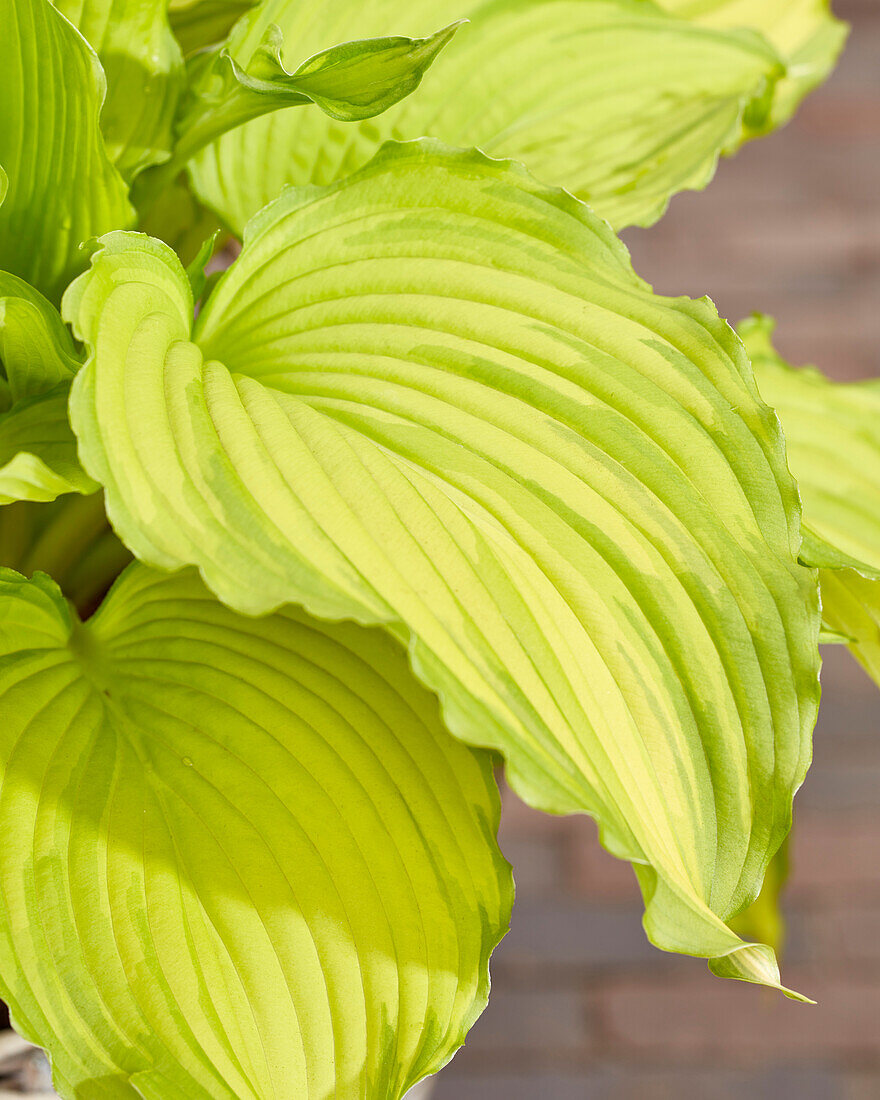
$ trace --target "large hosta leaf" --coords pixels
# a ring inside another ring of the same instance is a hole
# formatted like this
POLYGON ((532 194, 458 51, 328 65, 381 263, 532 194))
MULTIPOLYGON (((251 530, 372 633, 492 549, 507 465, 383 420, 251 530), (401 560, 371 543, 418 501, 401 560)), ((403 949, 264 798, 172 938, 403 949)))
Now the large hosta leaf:
POLYGON ((195 562, 224 602, 251 613, 296 600, 317 615, 384 624, 407 645, 416 674, 440 694, 448 727, 461 739, 504 751, 514 787, 538 808, 595 814, 609 849, 636 863, 647 902, 646 929, 659 946, 714 958, 718 971, 773 984, 777 978, 772 952, 743 944, 723 922, 752 899, 789 822, 791 796, 806 771, 817 698, 817 593, 814 575, 797 564, 798 508, 775 417, 758 399, 741 345, 708 303, 659 298, 634 276, 624 249, 603 222, 568 194, 539 186, 514 165, 421 142, 387 148, 360 173, 334 188, 291 191, 252 223, 242 255, 215 288, 192 331, 192 299, 186 274, 170 250, 140 235, 113 234, 65 298, 65 311, 93 355, 76 382, 71 411, 87 469, 105 485, 111 522, 138 557, 167 568, 195 562))
POLYGON ((133 565, 89 623, 77 622, 49 578, 0 573, 0 690, 4 719, 0 728, 3 921, 0 925, 0 981, 18 1029, 50 1050, 62 1095, 194 1100, 294 1097, 311 1100, 397 1100, 409 1085, 446 1062, 486 1002, 488 955, 507 926, 512 884, 494 838, 499 806, 489 758, 454 741, 440 725, 435 699, 412 680, 403 654, 391 638, 352 625, 324 626, 293 610, 257 620, 235 614, 210 597, 192 570, 170 577, 133 565))
POLYGON ((773 322, 767 317, 752 317, 739 328, 751 356, 762 395, 777 409, 786 438, 791 468, 797 480, 804 504, 805 539, 801 556, 811 564, 824 567, 820 573, 824 619, 829 626, 854 640, 849 649, 880 685, 880 379, 838 384, 823 376, 815 367, 793 369, 778 356, 772 345, 773 322))
POLYGON ((125 177, 131 179, 140 169, 169 157, 173 144, 173 124, 184 77, 181 50, 169 26, 166 0, 54 0, 55 4, 82 33, 97 52, 107 78, 107 97, 101 115, 101 125, 109 154, 125 177))
POLYGON ((0 396, 0 506, 17 500, 50 501, 62 493, 75 492, 92 493, 98 486, 84 473, 78 461, 76 440, 68 422, 67 408, 70 383, 82 362, 56 309, 38 291, 17 277, 0 271, 0 366, 3 375, 0 396))
POLYGON ((268 0, 241 21, 231 37, 232 52, 244 61, 252 54, 266 25, 275 21, 298 52, 320 49, 347 35, 372 36, 406 28, 412 33, 425 33, 464 15, 472 19, 438 61, 419 93, 373 122, 350 128, 314 114, 288 112, 253 122, 216 143, 197 158, 191 170, 197 192, 236 231, 287 183, 328 183, 363 165, 384 139, 434 136, 455 145, 477 145, 490 154, 522 159, 542 180, 563 185, 587 200, 616 226, 655 221, 673 192, 707 184, 721 150, 740 141, 749 126, 761 125, 770 87, 784 69, 769 43, 748 32, 707 30, 669 16, 648 0, 338 0, 332 5, 311 0, 268 0))
POLYGON ((831 15, 830 0, 657 0, 663 8, 702 25, 719 28, 751 28, 762 33, 780 52, 786 60, 788 68, 785 78, 776 85, 769 122, 773 125, 781 124, 791 116, 805 95, 824 80, 832 70, 846 39, 848 27, 831 15))
POLYGON ((0 42, 0 163, 8 179, 8 190, 0 206, 0 267, 25 279, 55 301, 71 277, 87 263, 79 244, 95 235, 130 223, 132 216, 125 183, 108 158, 98 123, 105 87, 104 76, 94 51, 48 0, 3 0, 3 31, 0 42))

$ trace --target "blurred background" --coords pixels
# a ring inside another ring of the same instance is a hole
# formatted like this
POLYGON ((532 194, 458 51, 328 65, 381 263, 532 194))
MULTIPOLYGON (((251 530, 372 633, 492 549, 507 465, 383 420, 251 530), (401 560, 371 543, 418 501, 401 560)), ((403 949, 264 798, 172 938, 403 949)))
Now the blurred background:
MULTIPOLYGON (((641 900, 631 871, 601 851, 589 819, 542 817, 507 797, 500 840, 515 870, 518 891, 511 932, 494 956, 492 1002, 452 1064, 437 1077, 434 1100, 880 1100, 880 695, 845 651, 825 648, 824 694, 812 771, 796 801, 791 880, 783 899, 789 928, 782 969, 786 983, 818 1000, 817 1007, 798 1005, 763 989, 714 979, 700 960, 664 955, 649 946, 641 929, 641 900)), ((679 195, 657 227, 625 233, 637 271, 663 293, 712 296, 721 314, 735 322, 755 309, 777 317, 778 350, 794 364, 813 362, 838 380, 880 375, 880 0, 835 0, 834 10, 853 24, 849 43, 834 78, 809 97, 790 126, 725 160, 706 192, 679 195)))

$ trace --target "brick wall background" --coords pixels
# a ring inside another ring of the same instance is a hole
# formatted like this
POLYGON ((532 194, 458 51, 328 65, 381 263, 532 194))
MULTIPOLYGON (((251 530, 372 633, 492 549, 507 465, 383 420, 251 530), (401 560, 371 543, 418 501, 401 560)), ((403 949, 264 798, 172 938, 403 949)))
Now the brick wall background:
MULTIPOLYGON (((846 653, 827 648, 823 698, 813 769, 797 800, 792 877, 784 899, 790 933, 783 963, 786 981, 819 1001, 816 1007, 798 1005, 765 990, 712 978, 701 961, 661 954, 649 946, 640 928, 641 903, 632 872, 599 849, 590 820, 542 817, 507 797, 500 840, 515 869, 518 891, 511 932, 495 955, 491 1004, 450 1066, 438 1076, 434 1100, 880 1100, 880 695, 846 653)), ((834 79, 809 99, 791 125, 724 162, 707 192, 678 196, 660 225, 626 234, 638 271, 664 293, 710 294, 722 314, 735 321, 755 309, 777 316, 779 349, 795 363, 814 362, 840 380, 880 374, 880 0, 836 0, 835 9, 854 24, 849 44, 834 79)))

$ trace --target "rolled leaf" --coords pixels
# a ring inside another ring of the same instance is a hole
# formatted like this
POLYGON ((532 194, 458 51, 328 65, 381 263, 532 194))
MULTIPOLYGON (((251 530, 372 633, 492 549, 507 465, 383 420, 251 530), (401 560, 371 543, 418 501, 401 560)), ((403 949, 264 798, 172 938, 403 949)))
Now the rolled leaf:
POLYGON ((106 87, 103 72, 94 51, 48 0, 3 0, 4 32, 0 37, 0 161, 9 187, 0 207, 0 268, 24 278, 54 302, 73 275, 87 264, 79 245, 91 237, 131 223, 133 217, 125 183, 107 155, 98 121, 106 87))
POLYGON ((70 427, 67 412, 70 386, 66 383, 38 396, 23 399, 0 416, 0 506, 19 500, 51 501, 61 494, 71 492, 92 493, 99 487, 83 470, 78 460, 76 441, 70 427))
POLYGON ((177 121, 178 140, 173 157, 165 166, 141 178, 133 194, 140 209, 149 210, 149 201, 170 183, 189 159, 211 141, 253 119, 289 106, 317 104, 330 118, 347 123, 373 117, 415 91, 429 66, 458 29, 456 23, 423 39, 388 37, 349 42, 326 49, 305 61, 292 73, 285 69, 281 55, 283 41, 280 27, 269 23, 259 44, 242 66, 231 51, 239 36, 234 32, 228 42, 214 50, 198 54, 188 62, 189 91, 177 121))
POLYGON ((43 393, 63 382, 69 383, 81 364, 83 358, 75 349, 69 332, 56 309, 35 288, 13 275, 0 271, 0 362, 7 385, 10 402, 43 393))
POLYGON ((645 894, 647 934, 661 947, 708 957, 728 975, 777 985, 773 952, 741 941, 724 922, 755 898, 768 861, 788 829, 791 797, 805 774, 817 702, 818 612, 815 575, 798 564, 799 508, 775 416, 758 398, 742 346, 708 302, 660 298, 633 274, 627 253, 603 221, 565 192, 544 188, 512 164, 422 142, 388 146, 361 172, 332 188, 291 190, 250 224, 243 253, 214 288, 194 327, 190 281, 171 250, 141 235, 112 234, 65 297, 64 312, 91 352, 71 400, 85 468, 105 486, 113 526, 138 557, 166 569, 196 563, 219 598, 243 612, 260 613, 293 600, 318 616, 381 624, 407 645, 415 674, 441 697, 446 725, 462 740, 502 751, 514 789, 541 810, 592 813, 611 852, 634 862, 645 894))
POLYGON ((880 378, 851 383, 834 383, 814 367, 792 368, 775 351, 772 344, 773 320, 757 315, 739 326, 752 359, 761 393, 778 412, 786 438, 790 463, 803 499, 805 540, 800 554, 809 564, 823 567, 820 573, 824 622, 833 630, 854 640, 849 650, 880 685, 880 427, 880 378))
POLYGON ((769 89, 785 69, 768 42, 748 32, 706 30, 670 16, 648 0, 376 0, 339 0, 331 5, 313 0, 270 0, 254 10, 234 31, 229 46, 235 57, 249 58, 268 22, 276 22, 296 49, 319 49, 345 36, 379 35, 405 27, 424 33, 464 15, 471 20, 441 57, 419 93, 372 122, 349 128, 311 114, 289 112, 251 123, 204 150, 190 169, 197 193, 239 235, 246 220, 290 183, 329 183, 362 166, 384 140, 433 136, 455 145, 477 145, 489 154, 523 160, 539 178, 577 193, 617 227, 656 221, 675 191, 704 186, 713 174, 720 151, 742 139, 747 111, 757 125, 769 89))
POLYGON ((169 26, 166 0, 54 0, 56 6, 81 32, 98 54, 107 79, 107 95, 101 115, 101 125, 108 153, 126 179, 130 179, 144 168, 168 158, 173 146, 173 126, 179 98, 184 86, 183 60, 180 48, 169 26))
POLYGON ((658 0, 662 7, 698 24, 722 29, 751 28, 763 34, 777 49, 786 60, 787 74, 774 88, 772 108, 768 117, 768 127, 780 125, 790 118, 806 94, 827 78, 835 64, 846 40, 849 27, 831 14, 830 0, 658 0))
POLYGON ((51 501, 61 494, 71 492, 92 493, 98 488, 95 482, 85 474, 78 461, 76 440, 68 422, 67 407, 71 381, 82 362, 56 309, 38 291, 16 277, 0 271, 0 362, 4 376, 3 410, 0 414, 0 506, 19 500, 51 501))
POLYGON ((234 614, 209 595, 192 570, 170 577, 133 565, 90 622, 80 623, 48 577, 0 572, 0 697, 2 701, 0 815, 4 838, 0 869, 5 911, 0 933, 0 984, 19 1032, 50 1050, 61 1096, 110 1096, 184 1100, 353 1097, 394 1100, 449 1058, 486 1002, 489 954, 507 926, 513 885, 494 838, 500 808, 489 756, 454 742, 439 722, 436 700, 411 679, 404 656, 391 639, 351 624, 328 626, 289 610, 259 621, 234 614))

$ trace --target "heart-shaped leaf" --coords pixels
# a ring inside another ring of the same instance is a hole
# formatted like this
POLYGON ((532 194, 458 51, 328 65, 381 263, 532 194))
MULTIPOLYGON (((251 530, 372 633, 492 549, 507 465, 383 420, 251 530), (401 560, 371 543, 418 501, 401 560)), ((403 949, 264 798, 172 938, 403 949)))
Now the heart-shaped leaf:
POLYGON ((135 564, 124 574, 92 621, 78 622, 50 579, 0 571, 0 734, 3 922, 0 931, 0 984, 20 1033, 49 1048, 60 1094, 180 1100, 267 1100, 271 1097, 399 1099, 410 1085, 448 1060, 487 1001, 489 954, 508 925, 511 877, 494 840, 500 806, 488 754, 469 750, 444 732, 434 697, 413 681, 403 652, 389 637, 351 625, 323 626, 292 610, 257 620, 234 614, 209 595, 192 570, 167 577, 135 564))

